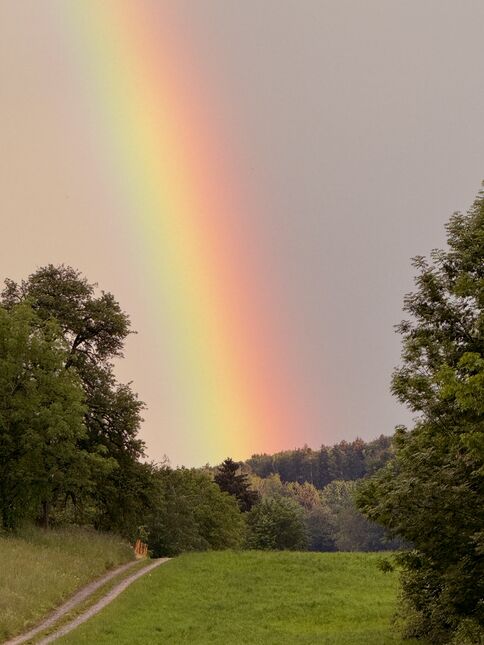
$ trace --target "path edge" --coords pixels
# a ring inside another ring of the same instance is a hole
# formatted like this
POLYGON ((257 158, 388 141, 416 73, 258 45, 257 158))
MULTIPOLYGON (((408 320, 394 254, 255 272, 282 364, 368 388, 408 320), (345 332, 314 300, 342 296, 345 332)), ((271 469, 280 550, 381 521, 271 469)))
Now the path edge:
POLYGON ((128 570, 140 562, 138 560, 131 560, 107 572, 100 577, 88 583, 76 591, 68 600, 63 603, 33 627, 27 631, 12 637, 6 641, 1 645, 20 645, 35 637, 35 636, 53 625, 66 614, 72 610, 87 599, 100 588, 106 584, 112 579, 128 570))
MULTIPOLYGON (((156 568, 170 560, 170 558, 159 558, 123 580, 108 591, 108 593, 84 612, 57 630, 53 632, 37 643, 37 645, 46 645, 67 634, 75 629, 97 614, 108 605, 135 581, 156 568)), ((6 643, 4 645, 11 645, 6 643)))

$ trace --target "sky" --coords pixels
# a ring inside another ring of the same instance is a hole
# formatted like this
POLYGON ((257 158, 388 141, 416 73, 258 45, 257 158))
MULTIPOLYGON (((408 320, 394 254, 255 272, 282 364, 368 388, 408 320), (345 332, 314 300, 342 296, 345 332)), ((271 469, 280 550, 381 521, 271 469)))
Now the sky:
POLYGON ((484 177, 484 39, 484 4, 479 0, 293 0, 85 0, 0 0, 0 168, 1 278, 20 279, 47 263, 72 265, 117 298, 138 332, 127 340, 124 359, 115 365, 119 380, 130 381, 147 406, 141 431, 149 458, 192 466, 264 452, 391 434, 396 423, 411 423, 411 416, 389 394, 391 371, 399 362, 400 343, 393 326, 401 320, 403 295, 412 288, 413 271, 409 258, 445 244, 444 224, 452 212, 469 208, 484 177), (179 185, 172 201, 161 197, 179 185))

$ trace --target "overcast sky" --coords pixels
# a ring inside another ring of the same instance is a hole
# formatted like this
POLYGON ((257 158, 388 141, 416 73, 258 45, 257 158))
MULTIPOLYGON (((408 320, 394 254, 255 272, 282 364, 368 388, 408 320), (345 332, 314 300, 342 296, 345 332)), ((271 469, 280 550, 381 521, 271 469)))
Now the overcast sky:
MULTIPOLYGON (((159 0, 163 13, 190 42, 190 49, 216 89, 218 105, 227 123, 226 144, 241 172, 241 184, 259 199, 256 215, 247 213, 247 226, 257 216, 258 244, 263 252, 264 268, 280 284, 279 305, 291 322, 291 346, 298 356, 303 386, 320 422, 286 448, 392 433, 394 425, 410 418, 389 394, 390 375, 399 358, 400 344, 392 328, 401 318, 401 300, 412 284, 411 257, 444 243, 444 224, 452 212, 469 208, 484 176, 484 3, 480 0, 243 0, 159 0)), ((68 55, 52 23, 55 0, 0 0, 0 163, 1 277, 20 278, 47 262, 65 262, 81 269, 89 278, 115 294, 141 333, 130 339, 119 377, 131 381, 149 406, 143 431, 151 457, 158 460, 166 452, 173 462, 193 464, 214 460, 215 454, 191 455, 187 437, 164 436, 158 388, 160 361, 149 352, 158 331, 152 323, 148 299, 136 282, 136 259, 129 258, 128 231, 115 229, 115 209, 95 172, 84 143, 86 131, 74 78, 69 73, 68 55), (107 260, 106 243, 115 240, 107 260)))

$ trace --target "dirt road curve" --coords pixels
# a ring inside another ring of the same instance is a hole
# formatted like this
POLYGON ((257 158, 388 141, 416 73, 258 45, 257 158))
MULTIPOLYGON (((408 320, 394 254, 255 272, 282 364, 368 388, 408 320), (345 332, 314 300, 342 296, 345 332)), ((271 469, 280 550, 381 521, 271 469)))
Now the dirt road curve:
MULTIPOLYGON (((4 643, 4 645, 19 645, 31 639, 37 634, 52 626, 61 618, 85 600, 108 581, 132 567, 138 561, 132 561, 114 570, 83 588, 68 601, 60 607, 44 621, 31 630, 4 643)), ((99 612, 136 580, 160 565, 169 560, 169 558, 160 558, 152 562, 116 585, 96 603, 81 614, 57 630, 38 642, 37 645, 44 645, 52 642, 71 631, 99 612)))

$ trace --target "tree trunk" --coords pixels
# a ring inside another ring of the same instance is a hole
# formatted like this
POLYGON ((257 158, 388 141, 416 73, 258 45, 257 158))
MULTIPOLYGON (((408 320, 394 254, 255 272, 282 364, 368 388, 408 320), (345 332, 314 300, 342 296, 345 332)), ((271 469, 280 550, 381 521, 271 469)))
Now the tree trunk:
POLYGON ((51 506, 50 502, 46 501, 42 501, 42 511, 40 519, 40 525, 45 529, 49 528, 49 518, 51 506))

